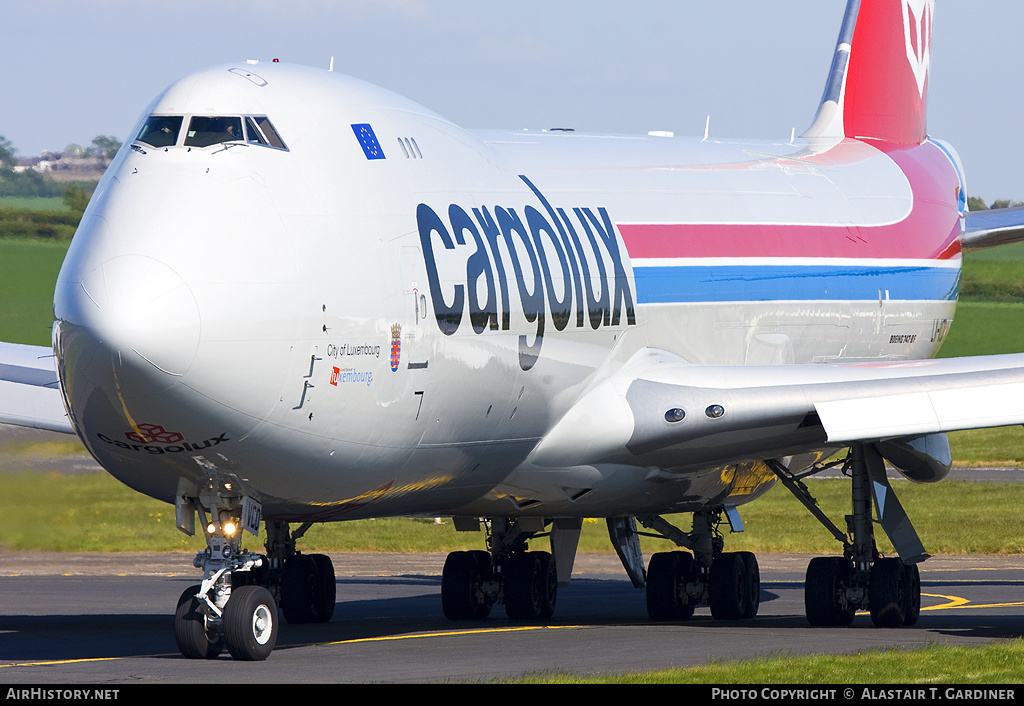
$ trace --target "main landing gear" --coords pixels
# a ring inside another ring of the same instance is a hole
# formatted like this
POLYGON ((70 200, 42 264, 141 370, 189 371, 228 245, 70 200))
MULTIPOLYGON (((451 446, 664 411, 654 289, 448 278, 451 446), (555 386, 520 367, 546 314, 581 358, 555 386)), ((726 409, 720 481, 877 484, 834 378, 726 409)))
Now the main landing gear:
MULTIPOLYGON (((808 621, 814 626, 843 626, 852 623, 856 610, 869 611, 874 626, 891 628, 916 625, 920 610, 920 578, 917 563, 927 558, 923 546, 888 483, 882 458, 872 445, 856 444, 843 462, 843 472, 852 478, 852 514, 846 517, 848 531, 844 534, 821 511, 801 479, 810 473, 798 477, 776 461, 768 461, 779 478, 812 513, 843 545, 843 555, 813 558, 807 569, 805 585, 805 610, 808 621), (873 536, 872 497, 878 510, 879 521, 901 558, 884 558, 879 555, 873 536)), ((816 466, 811 473, 824 470, 816 466)))
POLYGON ((252 513, 250 500, 223 493, 230 487, 198 497, 179 496, 178 525, 183 531, 194 530, 194 512, 198 511, 207 541, 207 549, 197 555, 193 564, 205 572, 202 582, 185 590, 179 599, 175 613, 175 636, 181 655, 195 659, 215 659, 226 648, 234 659, 251 661, 267 659, 275 647, 279 626, 279 609, 289 623, 328 622, 332 616, 335 604, 335 573, 330 558, 320 554, 304 555, 295 550, 295 541, 311 526, 305 523, 292 535, 286 522, 267 521, 266 555, 260 555, 241 549, 242 517, 256 520, 250 531, 258 530, 259 512, 252 513))
MULTIPOLYGON (((462 551, 449 553, 442 574, 442 610, 449 620, 483 619, 487 617, 496 603, 503 603, 508 618, 518 621, 548 620, 554 613, 559 583, 566 583, 571 570, 581 525, 578 521, 546 522, 542 519, 526 518, 515 520, 496 518, 485 521, 488 551, 462 551), (528 551, 527 541, 544 537, 551 538, 552 551, 528 551)), ((457 530, 472 531, 479 529, 479 520, 467 518, 455 518, 457 530)))
MULTIPOLYGON (((758 563, 752 552, 724 552, 724 539, 718 530, 723 509, 717 508, 694 512, 692 531, 686 534, 659 516, 636 518, 639 523, 655 533, 647 535, 669 539, 686 549, 652 554, 643 583, 634 578, 634 585, 646 587, 646 601, 649 618, 656 621, 676 621, 690 618, 698 606, 709 606, 713 618, 717 620, 738 620, 752 618, 757 614, 760 602, 760 579, 758 563)), ((639 550, 639 534, 630 520, 617 525, 628 529, 618 532, 619 537, 635 543, 637 554, 639 550)), ((735 531, 740 531, 738 515, 727 513, 735 531)), ((619 552, 625 566, 630 553, 619 552)), ((612 536, 617 547, 616 533, 613 527, 612 536)), ((627 566, 627 573, 634 574, 627 566)))
MULTIPOLYGON (((485 521, 488 551, 461 551, 448 554, 442 576, 442 606, 445 616, 453 620, 486 619, 495 604, 503 602, 508 618, 519 621, 547 620, 554 614, 558 586, 569 581, 582 523, 578 520, 526 518, 511 519, 493 518, 485 521), (527 540, 550 537, 552 552, 527 550, 527 540)), ((759 605, 760 583, 757 559, 749 552, 724 553, 721 535, 716 531, 723 510, 694 513, 694 530, 686 535, 659 517, 639 518, 641 524, 693 551, 662 552, 652 556, 649 568, 645 569, 634 517, 616 517, 607 519, 610 537, 634 586, 646 587, 648 612, 654 620, 678 620, 690 617, 697 605, 709 605, 716 620, 746 619, 756 615, 759 605)), ((477 531, 481 522, 474 518, 454 518, 459 531, 477 531)), ((733 514, 730 518, 735 530, 739 517, 733 514)))

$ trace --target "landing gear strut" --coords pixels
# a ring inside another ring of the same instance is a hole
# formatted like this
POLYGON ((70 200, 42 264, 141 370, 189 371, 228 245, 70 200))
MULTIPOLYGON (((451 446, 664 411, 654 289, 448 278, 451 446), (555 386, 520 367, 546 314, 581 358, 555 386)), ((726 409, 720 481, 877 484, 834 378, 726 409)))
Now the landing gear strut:
POLYGON ((292 624, 317 623, 328 622, 334 614, 336 598, 336 578, 331 558, 322 554, 304 555, 296 550, 295 544, 310 527, 310 522, 302 525, 292 534, 287 523, 276 521, 266 521, 267 537, 266 545, 270 569, 266 582, 276 590, 281 609, 287 621, 292 624))
POLYGON ((840 626, 852 623, 856 610, 869 610, 873 624, 879 627, 914 626, 917 622, 920 610, 920 577, 916 563, 926 559, 927 555, 905 513, 888 484, 882 459, 873 446, 856 443, 843 463, 843 472, 852 478, 852 513, 846 517, 848 533, 843 533, 821 511, 801 479, 824 468, 815 467, 811 472, 798 477, 775 460, 767 461, 779 478, 843 546, 843 556, 813 558, 808 567, 805 584, 805 610, 808 621, 814 626, 840 626), (878 553, 873 534, 872 497, 879 516, 879 522, 897 550, 901 558, 883 558, 878 553))
MULTIPOLYGON (((652 620, 661 621, 684 620, 692 616, 697 606, 708 605, 715 620, 736 620, 752 618, 758 613, 760 598, 759 568, 755 555, 749 552, 723 552, 724 541, 718 529, 722 508, 694 512, 692 532, 684 533, 659 516, 636 518, 641 525, 656 532, 652 536, 669 539, 690 551, 679 550, 652 554, 646 573, 646 596, 648 613, 652 620)), ((739 522, 736 516, 730 522, 739 522)))
MULTIPOLYGON (((196 556, 194 565, 205 570, 202 584, 187 589, 179 599, 175 615, 175 636, 180 652, 187 658, 209 659, 216 658, 225 646, 236 660, 264 660, 276 644, 278 625, 276 603, 266 589, 248 585, 265 567, 265 558, 241 549, 241 498, 209 492, 200 498, 189 498, 190 507, 199 513, 207 541, 207 549, 196 556)), ((183 526, 181 505, 178 506, 179 528, 183 526)))
POLYGON ((175 636, 181 655, 195 659, 215 659, 225 647, 236 660, 265 660, 275 648, 279 626, 278 605, 289 623, 327 622, 333 614, 335 602, 335 573, 330 558, 319 554, 303 555, 295 550, 295 541, 311 526, 305 523, 292 535, 286 522, 267 521, 266 555, 260 555, 241 549, 242 517, 247 519, 246 529, 254 534, 258 531, 260 512, 252 500, 230 492, 230 485, 211 481, 201 494, 194 486, 179 494, 177 509, 178 527, 188 534, 194 533, 195 514, 199 515, 208 547, 196 556, 193 564, 204 571, 202 582, 185 590, 179 599, 175 613, 175 636))
MULTIPOLYGON (((482 619, 487 617, 496 603, 503 603, 508 618, 518 621, 548 620, 554 613, 562 566, 556 567, 556 555, 565 565, 564 575, 566 581, 571 570, 580 524, 572 521, 554 522, 530 518, 517 519, 493 518, 486 521, 488 551, 452 552, 447 558, 442 575, 442 606, 445 616, 451 620, 482 619), (527 541, 550 536, 553 549, 560 545, 567 548, 563 551, 527 551, 527 541), (568 543, 555 541, 556 536, 569 539, 568 543)), ((456 528, 471 530, 479 528, 479 520, 456 517, 456 528)))

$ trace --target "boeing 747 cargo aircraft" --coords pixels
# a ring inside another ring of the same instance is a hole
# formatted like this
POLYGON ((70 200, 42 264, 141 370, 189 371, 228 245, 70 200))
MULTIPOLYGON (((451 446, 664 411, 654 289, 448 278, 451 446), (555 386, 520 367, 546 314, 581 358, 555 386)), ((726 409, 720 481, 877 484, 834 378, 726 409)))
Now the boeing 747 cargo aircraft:
POLYGON ((569 579, 583 518, 606 518, 612 543, 655 620, 682 620, 704 605, 718 621, 751 618, 759 611, 759 571, 753 553, 725 551, 724 528, 742 529, 738 509, 781 481, 835 534, 836 556, 812 560, 806 573, 806 615, 812 625, 845 625, 862 609, 880 626, 914 625, 921 604, 917 563, 928 556, 886 478, 885 460, 919 483, 942 480, 952 463, 946 431, 1024 423, 1024 355, 932 360, 954 320, 963 251, 1024 238, 1021 212, 1000 212, 976 221, 967 213, 964 171, 952 147, 928 134, 925 116, 934 3, 930 0, 849 0, 818 112, 802 136, 767 142, 647 135, 600 135, 568 130, 466 131, 410 100, 335 72, 279 63, 242 62, 200 70, 171 85, 152 102, 103 178, 77 230, 56 284, 52 349, 0 346, 1 421, 74 433, 110 474, 142 493, 175 505, 178 530, 207 538, 196 564, 204 576, 178 602, 174 630, 185 657, 263 659, 273 651, 281 613, 288 622, 328 621, 335 608, 335 573, 327 556, 300 552, 296 543, 312 523, 401 515, 450 516, 459 530, 483 531, 480 551, 451 553, 443 570, 441 604, 451 620, 482 619, 499 603, 512 620, 546 619, 555 612, 558 586, 569 579), (842 528, 820 512, 801 479, 835 463, 851 477, 852 514, 842 528), (674 541, 679 550, 642 557, 639 528, 674 541), (880 557, 872 534, 876 519, 900 556, 880 557), (665 517, 691 513, 692 527, 677 527, 665 517))

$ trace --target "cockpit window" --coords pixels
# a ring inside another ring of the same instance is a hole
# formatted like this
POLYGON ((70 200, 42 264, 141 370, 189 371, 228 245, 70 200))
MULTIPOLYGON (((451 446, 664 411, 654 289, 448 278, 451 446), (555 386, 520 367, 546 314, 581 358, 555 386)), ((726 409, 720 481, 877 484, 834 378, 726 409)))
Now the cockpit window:
POLYGON ((266 137, 264 138, 251 117, 247 117, 245 120, 246 125, 247 139, 249 143, 263 145, 267 145, 266 137))
POLYGON ((150 115, 134 140, 156 147, 172 147, 176 145, 184 122, 189 121, 183 144, 187 147, 207 147, 224 143, 245 143, 284 150, 288 149, 279 134, 266 116, 253 115, 239 116, 182 116, 150 115))
POLYGON ((153 115, 148 118, 137 136, 136 140, 150 145, 154 147, 167 147, 175 145, 183 120, 182 116, 161 116, 153 115))
POLYGON ((216 117, 194 116, 190 121, 184 144, 186 146, 205 147, 221 143, 239 141, 243 140, 242 121, 240 117, 216 117))
POLYGON ((287 150, 286 146, 274 127, 266 116, 255 116, 246 119, 249 124, 250 138, 250 142, 254 141, 251 135, 253 128, 252 123, 255 123, 255 125, 262 134, 266 141, 260 144, 267 144, 278 149, 287 150))

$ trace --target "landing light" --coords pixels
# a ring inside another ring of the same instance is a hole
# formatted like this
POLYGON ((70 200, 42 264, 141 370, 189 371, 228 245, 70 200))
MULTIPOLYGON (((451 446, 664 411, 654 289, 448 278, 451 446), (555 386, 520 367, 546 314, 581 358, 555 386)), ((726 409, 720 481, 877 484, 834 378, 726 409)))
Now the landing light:
MULTIPOLYGON (((238 532, 238 525, 233 521, 225 521, 220 529, 225 537, 232 537, 238 532)), ((214 535, 217 533, 218 527, 212 522, 207 525, 206 531, 208 535, 214 535)))
POLYGON ((671 408, 665 414, 665 420, 671 423, 675 423, 683 420, 685 416, 685 411, 680 408, 671 408))
POLYGON ((707 407, 705 411, 706 415, 710 418, 718 418, 722 417, 725 413, 725 408, 720 405, 715 404, 707 407))

